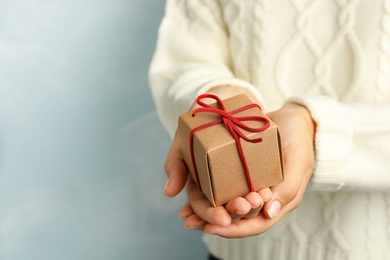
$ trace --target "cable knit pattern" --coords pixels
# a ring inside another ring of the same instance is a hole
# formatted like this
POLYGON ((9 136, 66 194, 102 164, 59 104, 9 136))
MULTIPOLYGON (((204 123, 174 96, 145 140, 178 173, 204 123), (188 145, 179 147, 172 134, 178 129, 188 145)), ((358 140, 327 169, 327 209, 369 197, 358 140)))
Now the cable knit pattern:
POLYGON ((245 80, 250 81, 250 71, 246 68, 250 68, 250 60, 247 54, 244 52, 250 48, 251 42, 245 38, 240 36, 243 34, 248 34, 250 29, 249 30, 250 23, 246 22, 246 19, 248 19, 248 5, 240 0, 234 0, 230 1, 224 1, 225 6, 224 11, 225 18, 228 24, 230 36, 230 44, 235 51, 235 55, 232 55, 233 60, 233 64, 245 64, 245 66, 235 66, 231 69, 233 69, 234 73, 237 77, 245 80))
POLYGON ((383 29, 382 34, 380 39, 380 43, 381 53, 379 59, 379 70, 377 82, 377 86, 378 90, 376 98, 377 101, 381 101, 383 95, 388 95, 389 90, 388 85, 390 74, 390 0, 385 0, 383 6, 383 11, 384 9, 382 20, 382 25, 383 29))
POLYGON ((286 102, 296 102, 308 108, 317 124, 315 142, 315 170, 301 205, 264 234, 242 239, 226 239, 205 234, 204 239, 211 253, 225 260, 281 259, 292 260, 347 259, 351 260, 390 259, 390 22, 390 0, 313 0, 309 1, 297 0, 280 1, 268 0, 217 0, 213 1, 167 0, 167 11, 161 26, 156 51, 150 69, 150 83, 159 116, 172 136, 176 128, 178 115, 188 109, 197 95, 219 85, 232 85, 248 89, 258 96, 268 110, 277 109, 286 102))
MULTIPOLYGON (((322 47, 313 34, 313 21, 316 17, 314 13, 324 1, 320 0, 312 1, 307 5, 303 2, 298 0, 291 0, 292 3, 297 12, 296 27, 296 32, 280 54, 278 61, 277 77, 279 88, 286 99, 295 94, 290 87, 287 74, 292 71, 290 67, 296 64, 289 64, 291 54, 296 51, 302 51, 300 47, 307 47, 310 54, 314 56, 315 63, 313 66, 314 70, 312 82, 306 87, 309 93, 319 93, 321 88, 323 94, 333 97, 339 96, 330 80, 331 66, 331 60, 339 58, 336 51, 346 44, 352 53, 352 57, 354 61, 352 76, 347 84, 351 87, 339 97, 347 101, 358 88, 361 80, 363 61, 362 54, 362 50, 354 32, 354 14, 353 9, 356 5, 358 1, 336 1, 340 10, 339 12, 338 21, 340 28, 330 43, 326 46, 322 47)), ((310 63, 306 65, 312 66, 310 63)))
POLYGON ((338 194, 322 193, 322 197, 325 206, 323 212, 323 223, 327 223, 327 225, 323 225, 320 229, 317 230, 313 236, 312 241, 313 245, 317 246, 321 246, 326 236, 328 241, 333 240, 332 242, 340 247, 344 251, 350 251, 351 247, 348 241, 344 237, 338 228, 339 224, 339 215, 338 208, 341 207, 346 195, 343 193, 338 194))
MULTIPOLYGON (((263 18, 266 11, 266 5, 265 1, 255 1, 253 9, 253 17, 255 26, 253 28, 253 33, 254 37, 253 42, 253 58, 251 64, 251 75, 255 75, 261 71, 263 66, 262 61, 264 59, 263 54, 261 50, 265 48, 263 39, 264 35, 264 23, 263 18)), ((251 79, 252 84, 257 85, 262 85, 260 77, 252 77, 252 81, 251 79)))

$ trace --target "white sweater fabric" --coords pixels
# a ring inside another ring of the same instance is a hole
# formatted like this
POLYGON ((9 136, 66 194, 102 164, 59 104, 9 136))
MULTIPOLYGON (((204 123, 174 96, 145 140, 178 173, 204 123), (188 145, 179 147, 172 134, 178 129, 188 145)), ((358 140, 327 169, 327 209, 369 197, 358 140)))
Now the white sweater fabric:
POLYGON ((232 85, 248 89, 255 94, 268 111, 276 110, 286 102, 297 102, 307 107, 317 124, 315 140, 315 168, 307 191, 301 205, 270 230, 260 235, 241 239, 225 239, 217 236, 205 235, 205 241, 211 253, 224 260, 269 259, 390 259, 390 0, 384 0, 292 0, 286 1, 264 0, 167 0, 166 13, 160 27, 156 51, 150 67, 150 83, 158 114, 163 124, 172 136, 176 130, 178 116, 189 109, 197 96, 215 86, 232 85))

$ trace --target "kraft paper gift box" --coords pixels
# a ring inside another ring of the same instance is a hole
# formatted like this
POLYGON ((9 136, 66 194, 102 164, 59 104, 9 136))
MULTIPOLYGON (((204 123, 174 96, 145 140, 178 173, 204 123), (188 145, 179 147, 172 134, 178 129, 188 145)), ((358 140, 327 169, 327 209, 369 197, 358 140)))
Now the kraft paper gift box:
POLYGON ((272 186, 283 181, 283 155, 280 135, 277 125, 266 116, 257 105, 253 104, 245 95, 241 94, 221 101, 217 96, 206 94, 198 97, 197 101, 201 106, 192 112, 183 113, 179 118, 178 132, 182 147, 183 155, 188 169, 192 177, 213 206, 220 206, 235 198, 263 188, 272 186), (211 105, 205 103, 215 100, 211 105))

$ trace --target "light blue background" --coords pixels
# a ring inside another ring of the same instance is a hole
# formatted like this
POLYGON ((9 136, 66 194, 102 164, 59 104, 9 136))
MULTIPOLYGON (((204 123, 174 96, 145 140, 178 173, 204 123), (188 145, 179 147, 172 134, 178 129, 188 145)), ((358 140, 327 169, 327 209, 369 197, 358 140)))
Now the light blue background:
POLYGON ((201 232, 184 230, 177 216, 177 211, 184 201, 184 196, 170 200, 162 195, 166 179, 163 169, 163 165, 170 141, 156 116, 147 81, 147 70, 154 48, 158 25, 163 15, 164 0, 0 0, 0 259, 7 260, 134 259, 206 259, 206 251, 201 241, 201 232))

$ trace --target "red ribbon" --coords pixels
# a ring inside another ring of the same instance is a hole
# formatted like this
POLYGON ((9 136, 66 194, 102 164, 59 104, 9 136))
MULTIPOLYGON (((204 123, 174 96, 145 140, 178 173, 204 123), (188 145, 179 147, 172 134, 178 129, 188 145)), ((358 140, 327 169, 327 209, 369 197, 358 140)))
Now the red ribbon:
POLYGON ((270 125, 268 118, 260 116, 248 116, 238 117, 233 115, 237 113, 252 108, 257 108, 261 110, 259 105, 253 103, 228 112, 220 98, 218 96, 211 94, 204 94, 197 97, 197 102, 201 107, 194 110, 191 116, 195 116, 197 113, 204 112, 217 114, 222 117, 218 120, 196 127, 190 133, 190 147, 191 157, 194 173, 199 190, 202 191, 195 161, 193 147, 193 139, 196 132, 223 122, 235 140, 239 154, 241 162, 244 168, 250 191, 255 191, 243 149, 239 138, 241 138, 248 142, 255 143, 262 142, 262 138, 249 139, 240 129, 241 128, 251 132, 261 132, 266 130, 270 125), (245 124, 244 121, 260 121, 265 123, 265 125, 261 127, 251 127, 245 124), (213 99, 216 101, 218 108, 214 107, 203 102, 202 100, 207 98, 213 99))

